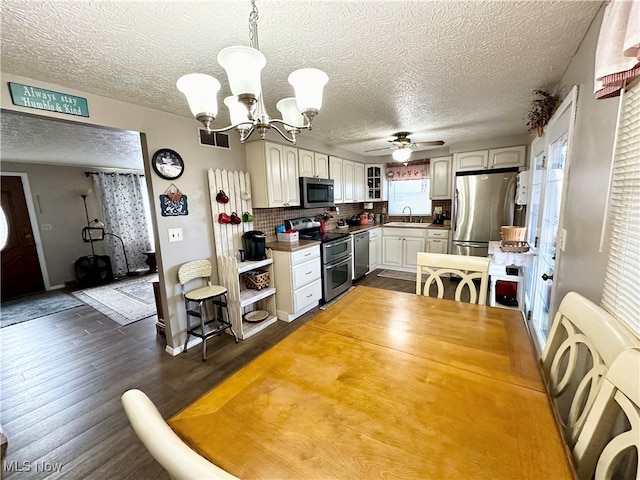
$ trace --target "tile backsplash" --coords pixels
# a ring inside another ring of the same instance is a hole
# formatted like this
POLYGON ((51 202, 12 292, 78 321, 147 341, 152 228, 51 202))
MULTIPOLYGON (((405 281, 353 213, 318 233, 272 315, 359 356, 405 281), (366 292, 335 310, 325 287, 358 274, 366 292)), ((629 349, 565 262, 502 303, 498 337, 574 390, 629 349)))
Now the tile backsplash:
MULTIPOLYGON (((255 208, 253 212, 254 218, 254 228, 267 234, 268 241, 273 241, 276 237, 275 231, 276 227, 283 224, 285 219, 307 216, 312 217, 328 212, 332 217, 328 222, 327 228, 334 228, 339 219, 347 219, 354 215, 360 214, 364 212, 364 203, 341 204, 336 205, 338 212, 323 208, 308 209, 291 207, 287 208, 255 208)), ((387 202, 373 202, 373 209, 366 210, 367 213, 382 214, 387 214, 387 202)), ((434 200, 431 207, 442 207, 443 212, 451 212, 451 201, 447 200, 434 200)), ((386 221, 401 221, 408 220, 408 215, 406 216, 387 216, 386 221)), ((429 223, 433 220, 433 216, 416 216, 417 220, 421 218, 424 223, 429 223)))

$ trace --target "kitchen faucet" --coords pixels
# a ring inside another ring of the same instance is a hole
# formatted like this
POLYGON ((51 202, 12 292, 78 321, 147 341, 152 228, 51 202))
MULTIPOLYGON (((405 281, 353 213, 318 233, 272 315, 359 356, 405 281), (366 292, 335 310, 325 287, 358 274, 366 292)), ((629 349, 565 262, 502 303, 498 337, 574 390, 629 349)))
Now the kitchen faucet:
POLYGON ((402 213, 404 214, 406 209, 408 208, 409 210, 409 223, 412 223, 412 211, 410 206, 405 206, 403 209, 402 213))

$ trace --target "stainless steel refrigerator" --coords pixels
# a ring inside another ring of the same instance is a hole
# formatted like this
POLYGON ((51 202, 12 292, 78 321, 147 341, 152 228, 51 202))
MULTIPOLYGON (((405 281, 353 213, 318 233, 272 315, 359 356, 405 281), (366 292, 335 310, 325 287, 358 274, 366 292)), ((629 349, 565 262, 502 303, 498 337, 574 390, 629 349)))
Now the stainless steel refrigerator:
POLYGON ((490 171, 459 172, 456 176, 455 194, 453 203, 452 238, 452 253, 460 255, 488 256, 488 241, 500 241, 500 227, 504 225, 512 225, 514 216, 517 169, 502 169, 490 171))

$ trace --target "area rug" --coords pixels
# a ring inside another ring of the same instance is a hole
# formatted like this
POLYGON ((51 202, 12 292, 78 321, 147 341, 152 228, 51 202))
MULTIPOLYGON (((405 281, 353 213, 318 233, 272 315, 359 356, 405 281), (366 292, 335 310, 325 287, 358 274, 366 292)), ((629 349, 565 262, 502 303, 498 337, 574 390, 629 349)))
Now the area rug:
POLYGON ((19 299, 3 302, 0 308, 0 328, 24 322, 81 306, 82 302, 62 292, 56 291, 51 291, 36 295, 33 295, 19 299))
POLYGON ((141 278, 119 281, 103 286, 95 287, 73 292, 73 295, 123 326, 151 316, 156 314, 156 307, 153 289, 153 282, 158 280, 157 274, 141 278))
POLYGON ((407 272, 388 270, 383 270, 376 276, 383 277, 409 281, 416 282, 416 273, 411 272, 407 272))

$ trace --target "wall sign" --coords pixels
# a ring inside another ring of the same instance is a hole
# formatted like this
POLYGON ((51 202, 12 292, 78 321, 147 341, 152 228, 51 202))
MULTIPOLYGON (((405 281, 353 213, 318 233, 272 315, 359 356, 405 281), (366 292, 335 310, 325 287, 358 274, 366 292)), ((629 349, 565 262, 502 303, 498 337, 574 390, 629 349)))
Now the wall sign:
POLYGON ((87 117, 89 117, 88 106, 86 98, 71 95, 30 86, 12 82, 8 82, 10 92, 13 104, 20 106, 65 114, 87 117))
POLYGON ((178 201, 173 201, 169 195, 163 194, 159 196, 160 198, 161 216, 184 216, 188 215, 187 195, 181 195, 178 201))

